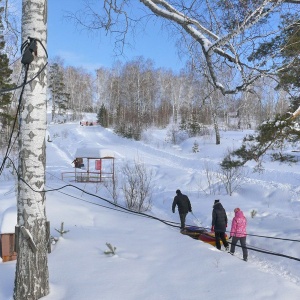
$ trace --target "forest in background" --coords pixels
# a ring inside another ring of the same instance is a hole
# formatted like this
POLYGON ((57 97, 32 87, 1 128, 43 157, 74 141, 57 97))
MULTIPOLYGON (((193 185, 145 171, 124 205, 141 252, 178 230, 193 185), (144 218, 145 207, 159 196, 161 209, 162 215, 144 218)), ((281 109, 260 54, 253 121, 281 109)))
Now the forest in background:
POLYGON ((52 121, 57 122, 64 115, 64 121, 79 121, 83 112, 97 112, 99 125, 112 128, 121 135, 129 138, 140 139, 142 131, 152 126, 157 127, 164 127, 171 123, 178 126, 182 129, 188 131, 190 135, 203 134, 216 123, 223 128, 238 129, 254 129, 265 120, 286 112, 289 106, 289 99, 284 90, 275 90, 275 83, 268 79, 263 79, 255 83, 250 92, 244 92, 237 95, 223 95, 217 91, 209 92, 209 84, 204 77, 195 72, 189 63, 177 74, 172 71, 154 67, 154 62, 138 56, 135 60, 124 63, 117 63, 111 68, 96 69, 96 78, 83 69, 64 66, 62 60, 58 58, 49 68, 49 106, 52 112, 52 121))
MULTIPOLYGON (((118 62, 111 68, 96 69, 96 76, 84 69, 65 65, 61 58, 56 58, 48 67, 49 76, 48 95, 48 111, 52 112, 51 122, 81 121, 83 113, 88 112, 96 113, 98 123, 104 127, 109 127, 122 136, 139 140, 143 131, 151 126, 163 128, 171 123, 175 131, 184 131, 190 136, 210 134, 211 129, 254 129, 264 121, 287 112, 290 105, 290 99, 287 93, 280 89, 275 89, 275 82, 267 78, 255 82, 249 92, 242 92, 236 95, 224 95, 217 91, 210 92, 208 83, 205 78, 195 71, 189 63, 179 73, 169 70, 154 67, 154 62, 143 57, 139 57, 134 60, 124 63, 118 62)), ((18 105, 18 92, 14 92, 6 117, 2 116, 2 123, 7 126, 2 126, 3 134, 1 138, 1 145, 6 144, 10 131, 10 121, 18 105)), ((13 70, 13 81, 18 77, 22 67, 15 63, 13 70)), ((175 145, 176 141, 175 133, 171 139, 175 145)))
MULTIPOLYGON (((201 60, 202 55, 195 50, 188 55, 185 67, 178 72, 154 66, 155 62, 142 56, 126 62, 116 62, 111 68, 100 68, 91 73, 80 67, 66 66, 63 59, 59 57, 49 60, 47 68, 48 78, 47 107, 51 114, 51 122, 81 121, 83 113, 92 112, 97 114, 97 121, 101 126, 111 128, 121 136, 140 140, 144 129, 151 127, 163 128, 171 124, 170 141, 175 144, 180 142, 180 137, 215 134, 216 145, 220 143, 219 129, 257 129, 262 123, 296 111, 299 103, 299 96, 297 92, 299 85, 299 65, 297 57, 299 50, 299 28, 297 11, 292 15, 289 6, 286 11, 279 12, 281 30, 269 39, 259 38, 260 43, 252 51, 251 55, 247 58, 248 62, 263 61, 275 51, 281 49, 276 56, 278 67, 277 72, 248 81, 244 88, 238 88, 240 77, 236 75, 236 70, 229 64, 221 63, 217 73, 220 81, 227 81, 227 86, 237 86, 236 91, 232 93, 213 79, 208 73, 207 67, 201 60)), ((18 121, 16 117, 22 83, 19 79, 25 77, 20 60, 13 60, 16 46, 13 42, 16 38, 16 33, 11 29, 7 12, 3 6, 0 12, 0 26, 2 34, 0 38, 1 88, 12 88, 11 92, 0 95, 0 118, 1 128, 0 147, 4 149, 11 137, 12 128, 18 128, 13 124, 18 121)), ((237 21, 238 16, 232 14, 232 10, 240 1, 225 1, 221 6, 223 13, 222 17, 224 29, 235 32, 232 27, 237 21)), ((254 4, 250 1, 246 1, 239 12, 240 16, 249 12, 254 4)), ((262 24, 258 22, 254 27, 260 32, 264 30, 262 24)), ((267 19, 263 13, 256 18, 267 19)), ((75 22, 80 20, 78 15, 74 16, 75 22)), ((190 13, 197 8, 191 6, 190 13)), ((253 43, 257 37, 253 36, 253 43)))

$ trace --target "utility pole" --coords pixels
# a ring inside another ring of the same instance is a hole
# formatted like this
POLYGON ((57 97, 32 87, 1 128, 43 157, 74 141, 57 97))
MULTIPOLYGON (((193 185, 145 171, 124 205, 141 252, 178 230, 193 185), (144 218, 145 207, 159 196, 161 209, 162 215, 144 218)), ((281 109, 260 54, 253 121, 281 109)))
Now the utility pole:
POLYGON ((27 78, 22 98, 20 105, 19 136, 19 160, 18 173, 17 218, 16 234, 17 258, 14 292, 14 300, 36 300, 49 294, 48 249, 49 232, 46 214, 45 178, 46 156, 46 100, 47 78, 46 68, 47 58, 46 46, 47 40, 47 0, 22 0, 22 47, 23 53, 22 62, 27 78))

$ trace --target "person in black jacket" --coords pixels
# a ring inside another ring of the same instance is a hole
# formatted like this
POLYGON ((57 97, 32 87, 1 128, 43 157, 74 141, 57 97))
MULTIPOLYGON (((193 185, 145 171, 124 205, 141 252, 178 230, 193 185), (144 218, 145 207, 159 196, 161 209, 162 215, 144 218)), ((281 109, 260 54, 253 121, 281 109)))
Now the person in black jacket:
POLYGON ((189 213, 187 212, 192 212, 192 209, 191 204, 189 199, 186 195, 182 194, 180 190, 176 190, 176 195, 174 198, 174 200, 172 206, 172 210, 174 214, 176 205, 178 206, 178 210, 180 218, 181 224, 181 229, 184 229, 186 216, 189 213))
POLYGON ((222 240, 223 244, 226 249, 226 251, 229 251, 229 245, 227 241, 226 240, 225 234, 228 221, 227 217, 226 212, 219 200, 215 200, 214 202, 212 214, 212 224, 211 231, 216 233, 215 234, 216 248, 220 250, 221 250, 221 245, 220 240, 222 240))

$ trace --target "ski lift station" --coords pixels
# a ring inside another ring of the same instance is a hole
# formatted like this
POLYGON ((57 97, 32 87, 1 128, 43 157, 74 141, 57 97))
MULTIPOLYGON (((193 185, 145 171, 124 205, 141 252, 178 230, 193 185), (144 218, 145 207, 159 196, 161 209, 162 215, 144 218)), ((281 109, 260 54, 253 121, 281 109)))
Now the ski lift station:
POLYGON ((83 147, 77 148, 74 161, 72 162, 74 165, 74 172, 62 172, 62 180, 68 179, 73 180, 76 182, 90 182, 97 183, 102 182, 105 180, 111 180, 114 182, 115 163, 115 159, 113 151, 104 148, 98 147, 90 147, 87 146, 83 147))

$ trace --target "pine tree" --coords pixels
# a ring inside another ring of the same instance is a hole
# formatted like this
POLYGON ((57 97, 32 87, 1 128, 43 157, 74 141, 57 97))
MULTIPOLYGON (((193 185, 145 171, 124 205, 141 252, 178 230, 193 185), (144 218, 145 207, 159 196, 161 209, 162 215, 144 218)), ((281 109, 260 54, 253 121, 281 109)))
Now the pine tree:
POLYGON ((54 121, 56 114, 61 115, 65 114, 66 111, 68 107, 68 105, 70 98, 70 94, 65 91, 64 74, 62 68, 58 63, 55 63, 50 66, 49 75, 49 88, 51 96, 52 104, 52 121, 54 121))
POLYGON ((290 91, 297 89, 300 90, 300 61, 299 57, 300 47, 300 25, 298 20, 294 25, 289 27, 286 31, 286 33, 283 39, 282 55, 284 59, 285 64, 283 68, 279 71, 280 85, 290 91))
POLYGON ((287 32, 286 40, 286 44, 282 51, 282 54, 284 58, 285 66, 279 73, 280 82, 280 86, 286 90, 290 92, 291 96, 290 98, 291 104, 291 109, 294 113, 300 106, 300 98, 299 94, 300 88, 300 60, 299 56, 300 48, 300 26, 298 21, 295 25, 290 27, 287 32))
POLYGON ((285 147, 287 144, 291 145, 295 145, 296 142, 300 140, 300 133, 298 129, 299 125, 292 118, 287 119, 286 116, 277 115, 274 119, 266 121, 259 126, 255 134, 247 135, 243 140, 241 147, 231 153, 230 156, 225 157, 221 165, 224 168, 232 168, 242 166, 247 162, 253 160, 260 165, 260 159, 268 153, 270 153, 271 159, 275 161, 287 162, 290 163, 295 162, 295 157, 289 154, 284 152, 285 147))
MULTIPOLYGON (((2 16, 4 11, 4 7, 2 7, 2 0, 0 0, 0 89, 5 89, 12 88, 14 85, 10 81, 10 77, 13 71, 9 67, 9 59, 5 51, 5 42, 3 34, 4 27, 2 21, 2 16)), ((13 114, 11 110, 10 106, 12 99, 12 93, 2 93, 0 96, 0 123, 1 129, 8 129, 3 131, 8 133, 11 130, 8 130, 10 124, 13 119, 13 114)), ((9 136, 5 134, 1 134, 2 140, 4 137, 4 143, 9 136)))
POLYGON ((281 60, 282 64, 278 70, 279 83, 277 88, 281 88, 289 92, 291 96, 291 108, 294 112, 300 105, 300 99, 299 95, 300 85, 300 61, 299 57, 300 45, 300 32, 299 15, 286 14, 288 15, 281 15, 282 23, 281 27, 286 29, 281 31, 279 35, 275 36, 272 40, 265 43, 261 43, 257 49, 249 58, 249 60, 261 59, 263 57, 275 53, 277 53, 274 58, 281 60), (293 20, 293 25, 288 25, 292 22, 293 20), (281 48, 281 52, 277 50, 281 48))
POLYGON ((97 122, 102 126, 106 128, 107 126, 108 128, 108 113, 106 108, 104 104, 102 104, 97 115, 97 122))

